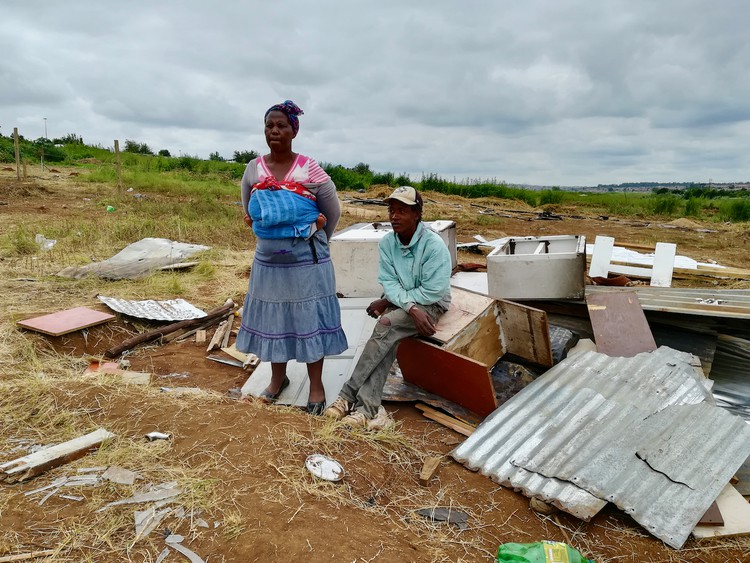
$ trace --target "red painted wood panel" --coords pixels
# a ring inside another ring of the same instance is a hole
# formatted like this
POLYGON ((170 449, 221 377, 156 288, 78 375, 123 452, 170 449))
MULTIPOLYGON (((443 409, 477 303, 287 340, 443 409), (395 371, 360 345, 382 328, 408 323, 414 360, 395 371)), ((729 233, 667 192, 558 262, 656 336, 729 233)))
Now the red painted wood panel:
POLYGON ((407 338, 400 343, 397 354, 398 363, 405 380, 426 390, 456 403, 483 417, 487 416, 497 408, 494 387, 487 367, 479 362, 443 349, 431 343, 415 338, 407 338))

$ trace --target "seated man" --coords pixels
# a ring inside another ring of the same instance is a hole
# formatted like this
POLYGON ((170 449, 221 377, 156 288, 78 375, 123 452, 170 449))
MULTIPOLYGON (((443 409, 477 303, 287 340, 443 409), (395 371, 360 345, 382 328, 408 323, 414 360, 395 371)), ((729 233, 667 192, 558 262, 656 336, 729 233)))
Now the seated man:
POLYGON ((383 390, 388 373, 395 359, 398 345, 402 339, 419 334, 431 337, 435 332, 435 325, 450 303, 450 287, 451 261, 449 251, 440 236, 421 222, 423 202, 421 196, 413 187, 404 186, 396 189, 386 200, 393 231, 384 236, 379 245, 379 281, 385 290, 383 298, 373 301, 367 308, 368 315, 379 319, 350 378, 344 385, 338 397, 325 412, 326 416, 341 420, 350 427, 383 428, 389 421, 387 413, 381 404, 383 390))

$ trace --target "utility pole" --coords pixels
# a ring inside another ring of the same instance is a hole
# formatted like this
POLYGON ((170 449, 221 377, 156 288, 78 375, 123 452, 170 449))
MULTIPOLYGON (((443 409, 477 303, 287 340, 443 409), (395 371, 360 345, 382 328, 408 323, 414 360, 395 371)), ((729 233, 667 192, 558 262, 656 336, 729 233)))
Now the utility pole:
POLYGON ((47 132, 47 119, 48 118, 44 117, 44 126, 45 140, 48 139, 47 132))

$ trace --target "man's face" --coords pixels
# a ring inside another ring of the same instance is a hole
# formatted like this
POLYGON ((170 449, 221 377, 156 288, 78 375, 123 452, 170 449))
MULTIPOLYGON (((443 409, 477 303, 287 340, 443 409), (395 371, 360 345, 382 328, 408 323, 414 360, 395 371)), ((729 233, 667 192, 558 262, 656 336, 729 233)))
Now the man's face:
POLYGON ((415 232, 419 219, 419 212, 416 205, 408 205, 398 200, 389 200, 388 207, 389 218, 395 233, 399 235, 410 235, 415 232))

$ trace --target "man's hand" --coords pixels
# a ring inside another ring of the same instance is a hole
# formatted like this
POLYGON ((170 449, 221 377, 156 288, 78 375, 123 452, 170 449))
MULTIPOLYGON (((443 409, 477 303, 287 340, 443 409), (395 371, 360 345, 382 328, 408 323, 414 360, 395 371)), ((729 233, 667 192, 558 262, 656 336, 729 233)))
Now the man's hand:
POLYGON ((367 307, 366 311, 369 316, 373 318, 378 318, 391 304, 388 300, 384 299, 379 299, 374 301, 367 307))
POLYGON ((432 320, 427 313, 415 306, 413 306, 408 313, 412 318, 420 335, 427 336, 432 336, 436 331, 435 326, 432 320))

